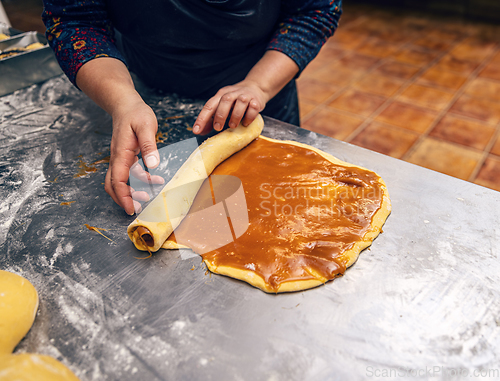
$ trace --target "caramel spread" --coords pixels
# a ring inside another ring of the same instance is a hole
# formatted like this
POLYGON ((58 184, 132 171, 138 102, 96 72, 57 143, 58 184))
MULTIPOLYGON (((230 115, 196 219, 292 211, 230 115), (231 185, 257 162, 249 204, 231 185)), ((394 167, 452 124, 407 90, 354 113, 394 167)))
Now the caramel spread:
MULTIPOLYGON (((343 274, 347 266, 351 265, 347 252, 363 239, 371 227, 373 217, 382 204, 383 190, 379 176, 372 172, 361 168, 334 164, 315 152, 303 147, 258 138, 248 146, 219 165, 211 175, 230 175, 238 177, 242 182, 248 210, 249 226, 245 233, 227 245, 201 255, 211 270, 224 267, 253 272, 262 278, 268 290, 277 291, 284 282, 318 280, 322 283, 343 274)), ((207 183, 195 199, 192 210, 212 199, 214 190, 207 183)), ((200 230, 195 226, 190 226, 190 219, 186 218, 168 239, 174 241, 175 233, 200 230)), ((197 242, 197 236, 190 238, 190 246, 195 252, 207 242, 197 242)))

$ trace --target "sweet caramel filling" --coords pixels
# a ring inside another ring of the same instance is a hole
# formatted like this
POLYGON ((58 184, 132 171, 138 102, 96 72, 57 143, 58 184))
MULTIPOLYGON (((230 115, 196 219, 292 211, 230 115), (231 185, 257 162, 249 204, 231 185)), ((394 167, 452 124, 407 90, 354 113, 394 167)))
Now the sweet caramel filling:
MULTIPOLYGON (((251 144, 222 163, 215 170, 212 175, 229 175, 238 177, 242 182, 248 210, 249 226, 246 232, 231 243, 202 255, 203 259, 215 266, 226 266, 243 270, 250 270, 261 276, 271 289, 277 290, 282 282, 317 279, 329 280, 344 273, 349 258, 344 254, 363 238, 370 227, 373 216, 382 205, 383 191, 375 173, 363 169, 333 164, 314 151, 284 143, 271 142, 263 139, 257 139, 251 144)), ((175 232, 181 232, 184 236, 192 229, 198 230, 187 217, 168 239, 175 240, 175 232)), ((192 210, 211 199, 210 186, 206 183, 206 192, 200 192, 196 198, 192 210)), ((194 235, 190 240, 190 246, 196 252, 198 247, 206 247, 207 242, 199 242, 194 235)))
POLYGON ((136 229, 136 231, 135 232, 143 243, 147 246, 151 246, 150 247, 154 246, 154 241, 152 233, 146 227, 140 226, 136 229))

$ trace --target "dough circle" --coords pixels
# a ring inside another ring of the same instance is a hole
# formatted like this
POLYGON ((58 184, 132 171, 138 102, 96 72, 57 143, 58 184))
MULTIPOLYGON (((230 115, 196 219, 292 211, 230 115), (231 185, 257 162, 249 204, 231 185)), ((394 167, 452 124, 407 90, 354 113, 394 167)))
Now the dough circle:
MULTIPOLYGON (((376 176, 379 189, 382 195, 379 209, 372 215, 371 224, 360 240, 353 242, 351 247, 342 253, 346 269, 354 263, 362 250, 369 246, 381 231, 383 225, 391 210, 390 198, 385 183, 379 176, 364 168, 344 162, 325 152, 305 144, 292 141, 281 141, 259 136, 263 126, 262 118, 260 117, 250 126, 246 128, 240 125, 237 129, 223 132, 206 141, 199 149, 203 154, 206 170, 206 175, 210 175, 217 166, 232 155, 245 147, 256 138, 303 148, 314 152, 335 165, 369 172, 376 176), (236 135, 238 139, 238 144, 234 144, 236 135)), ((149 247, 150 251, 157 251, 160 247, 166 249, 187 248, 168 238, 181 221, 174 225, 167 218, 159 222, 148 222, 149 217, 143 218, 144 214, 151 214, 155 213, 167 215, 161 195, 178 184, 191 182, 199 178, 198 164, 190 158, 196 154, 196 150, 161 193, 148 206, 128 228, 129 237, 138 249, 143 250, 147 249, 145 242, 139 239, 137 229, 142 226, 148 228, 154 239, 154 244, 149 247)), ((299 291, 318 286, 333 278, 325 278, 312 268, 303 269, 310 275, 308 279, 299 279, 282 282, 277 289, 272 287, 255 271, 216 264, 204 258, 205 263, 210 271, 245 281, 262 290, 269 293, 299 291)), ((201 184, 200 182, 185 199, 179 198, 178 203, 184 207, 183 216, 187 215, 201 184)))
MULTIPOLYGON (((322 276, 312 268, 304 269, 316 279, 293 280, 282 282, 277 289, 270 287, 261 276, 256 273, 255 271, 216 264, 204 258, 204 262, 210 271, 219 274, 242 280, 268 293, 276 293, 300 291, 316 287, 325 283, 331 279, 322 276)), ((346 269, 355 263, 361 251, 371 245, 372 241, 379 235, 385 222, 391 211, 391 204, 390 199, 386 185, 380 176, 377 176, 378 185, 382 193, 381 206, 372 217, 370 227, 359 241, 355 242, 352 247, 341 254, 346 260, 346 269)), ((284 141, 272 139, 264 136, 258 136, 263 140, 305 148, 318 154, 333 164, 341 166, 373 172, 359 166, 342 161, 330 154, 309 145, 293 141, 284 141)), ((162 247, 167 249, 186 248, 188 247, 176 243, 175 241, 167 240, 162 247)))

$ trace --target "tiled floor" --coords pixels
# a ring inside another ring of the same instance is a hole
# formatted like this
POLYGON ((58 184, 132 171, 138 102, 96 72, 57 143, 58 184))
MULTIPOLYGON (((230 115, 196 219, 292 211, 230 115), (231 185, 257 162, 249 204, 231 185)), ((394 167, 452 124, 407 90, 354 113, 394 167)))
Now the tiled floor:
MULTIPOLYGON (((305 128, 500 191, 500 26, 484 23, 465 22, 458 19, 441 17, 409 11, 379 10, 375 8, 346 2, 340 26, 334 37, 329 40, 318 56, 305 70, 298 81, 302 124, 305 128)), ((44 30, 40 17, 42 7, 41 0, 2 0, 13 27, 23 30, 44 30)))
POLYGON ((500 191, 500 26, 483 23, 465 22, 457 19, 425 15, 410 11, 380 10, 367 6, 348 4, 344 8, 344 15, 336 35, 329 40, 316 59, 304 71, 298 81, 302 124, 305 128, 456 177, 500 191))

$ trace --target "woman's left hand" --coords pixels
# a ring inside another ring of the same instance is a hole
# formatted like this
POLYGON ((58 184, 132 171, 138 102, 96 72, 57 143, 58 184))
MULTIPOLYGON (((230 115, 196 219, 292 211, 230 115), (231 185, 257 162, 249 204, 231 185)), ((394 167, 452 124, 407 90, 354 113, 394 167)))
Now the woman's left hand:
POLYGON ((207 101, 194 124, 193 131, 196 134, 206 134, 213 129, 217 131, 222 130, 229 117, 228 124, 230 128, 235 128, 241 123, 245 126, 251 124, 256 117, 264 108, 270 97, 261 89, 256 82, 245 80, 234 85, 221 88, 215 95, 207 101))

